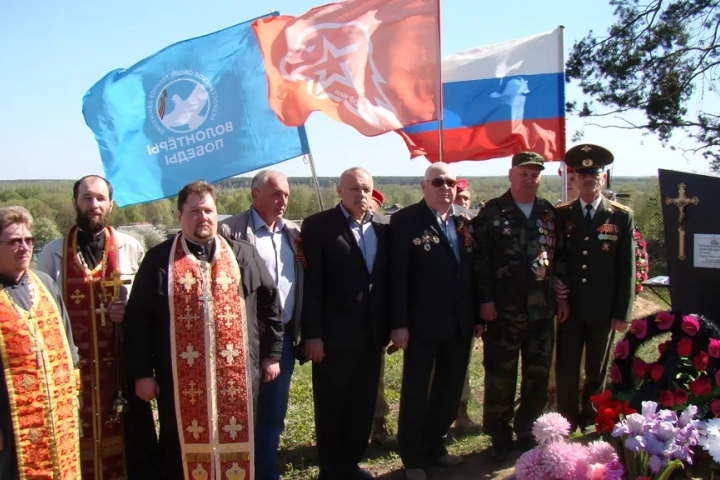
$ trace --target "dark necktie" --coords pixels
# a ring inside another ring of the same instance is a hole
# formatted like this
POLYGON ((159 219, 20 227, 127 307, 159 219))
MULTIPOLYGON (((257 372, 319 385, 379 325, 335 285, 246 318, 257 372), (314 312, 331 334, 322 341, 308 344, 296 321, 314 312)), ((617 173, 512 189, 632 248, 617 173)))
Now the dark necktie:
POLYGON ((586 212, 585 217, 585 221, 586 225, 590 225, 592 221, 591 211, 594 207, 590 204, 585 205, 586 212))

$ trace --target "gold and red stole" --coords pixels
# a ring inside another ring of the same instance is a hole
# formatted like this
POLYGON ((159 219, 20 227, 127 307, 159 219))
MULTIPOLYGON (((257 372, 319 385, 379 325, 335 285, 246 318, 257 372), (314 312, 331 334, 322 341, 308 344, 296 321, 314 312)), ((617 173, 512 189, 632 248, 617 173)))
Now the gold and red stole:
POLYGON ((20 480, 76 480, 80 478, 79 432, 77 416, 77 389, 72 358, 62 318, 55 300, 35 274, 28 270, 28 278, 33 289, 33 303, 29 312, 17 308, 7 292, 0 292, 0 351, 9 400, 20 480))
POLYGON ((248 368, 248 349, 244 299, 241 295, 241 280, 239 266, 230 245, 220 237, 216 237, 215 255, 211 262, 201 262, 190 253, 182 235, 177 234, 171 250, 168 277, 168 290, 170 318, 170 334, 176 415, 185 478, 196 480, 250 480, 254 479, 253 464, 253 437, 251 380, 248 368))
POLYGON ((65 238, 63 256, 63 297, 70 319, 75 343, 78 348, 81 361, 83 407, 81 411, 82 432, 81 449, 83 480, 109 480, 122 479, 126 476, 121 422, 114 421, 112 406, 117 394, 117 387, 113 324, 110 320, 107 311, 113 291, 112 286, 105 286, 105 282, 111 283, 119 265, 117 248, 114 230, 108 226, 104 232, 105 238, 104 253, 101 261, 92 271, 86 266, 78 251, 77 242, 78 227, 74 225, 65 238), (103 326, 102 310, 105 310, 103 326))

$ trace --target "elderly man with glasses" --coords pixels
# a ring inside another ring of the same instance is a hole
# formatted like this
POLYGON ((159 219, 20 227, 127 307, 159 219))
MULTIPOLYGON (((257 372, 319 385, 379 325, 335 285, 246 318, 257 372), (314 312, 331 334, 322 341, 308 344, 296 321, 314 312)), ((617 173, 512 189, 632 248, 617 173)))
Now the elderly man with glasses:
POLYGON ((474 297, 472 283, 473 259, 473 244, 469 221, 470 211, 453 203, 456 195, 457 180, 449 165, 436 162, 426 170, 421 186, 424 199, 395 213, 390 218, 392 243, 391 256, 391 340, 396 347, 404 350, 404 366, 399 417, 399 445, 406 476, 410 480, 425 480, 425 468, 435 463, 445 466, 462 464, 462 459, 448 454, 443 439, 455 418, 459 405, 473 337, 481 335, 483 328, 477 315, 478 305, 474 297), (433 363, 436 370, 430 385, 433 363))
POLYGON ((36 239, 32 236, 33 219, 25 208, 16 206, 0 207, 0 365, 3 373, 0 377, 0 479, 15 480, 21 478, 80 478, 80 427, 78 423, 77 399, 79 378, 79 358, 73 339, 68 316, 58 287, 48 275, 29 268, 36 239))

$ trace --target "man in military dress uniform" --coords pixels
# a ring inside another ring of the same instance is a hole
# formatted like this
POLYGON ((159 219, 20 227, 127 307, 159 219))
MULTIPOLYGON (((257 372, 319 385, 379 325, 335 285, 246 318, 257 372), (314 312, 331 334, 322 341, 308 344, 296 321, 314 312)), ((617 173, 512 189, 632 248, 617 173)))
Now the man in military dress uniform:
POLYGON ((493 458, 498 461, 504 460, 510 450, 514 430, 522 448, 527 449, 533 447, 532 424, 541 415, 547 401, 547 388, 553 349, 554 335, 553 319, 556 312, 553 280, 557 240, 556 213, 551 203, 536 196, 544 168, 544 159, 535 152, 521 152, 512 157, 512 169, 509 173, 510 189, 500 197, 488 201, 472 222, 477 247, 475 257, 475 288, 480 301, 480 316, 487 326, 483 337, 485 377, 484 415, 483 424, 485 433, 491 436, 493 458), (522 355, 521 403, 514 414, 514 404, 517 380, 519 354, 522 355))
POLYGON ((576 172, 576 182, 579 198, 558 206, 559 232, 563 237, 562 259, 558 268, 558 274, 569 290, 570 315, 566 321, 560 321, 557 333, 557 362, 556 366, 558 410, 575 427, 592 423, 594 414, 588 398, 602 387, 607 365, 608 347, 612 341, 614 331, 625 331, 631 314, 635 284, 635 246, 633 238, 634 220, 632 212, 628 207, 605 198, 602 194, 607 175, 605 168, 615 160, 611 152, 597 145, 580 144, 567 151, 564 162, 576 172), (585 349, 585 381, 582 394, 582 411, 578 413, 578 389, 581 359, 585 349))

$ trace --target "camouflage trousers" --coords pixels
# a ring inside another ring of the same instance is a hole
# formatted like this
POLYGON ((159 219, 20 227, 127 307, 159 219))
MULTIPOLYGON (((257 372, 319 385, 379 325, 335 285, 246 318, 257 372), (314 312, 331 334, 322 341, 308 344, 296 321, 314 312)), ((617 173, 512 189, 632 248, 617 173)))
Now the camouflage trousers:
POLYGON ((488 322, 486 331, 483 337, 485 384, 483 423, 484 434, 490 435, 494 444, 512 441, 513 429, 518 439, 531 435, 533 422, 542 414, 548 400, 548 385, 554 345, 554 327, 553 318, 531 321, 523 319, 509 319, 499 318, 495 321, 488 322), (515 400, 519 358, 522 358, 520 405, 515 412, 515 400))

